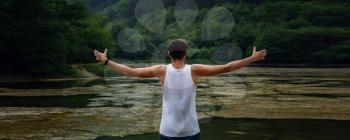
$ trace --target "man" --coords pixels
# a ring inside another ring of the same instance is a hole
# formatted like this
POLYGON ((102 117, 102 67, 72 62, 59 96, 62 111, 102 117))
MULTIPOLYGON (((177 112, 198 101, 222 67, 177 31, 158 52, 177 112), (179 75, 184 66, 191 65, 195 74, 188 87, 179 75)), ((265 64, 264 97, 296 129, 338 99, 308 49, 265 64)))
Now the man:
POLYGON ((108 60, 107 55, 107 48, 103 54, 94 49, 94 53, 98 61, 105 64, 112 70, 124 74, 124 75, 145 78, 159 77, 163 92, 162 118, 160 128, 160 140, 167 140, 179 139, 183 140, 199 140, 199 134, 200 132, 197 118, 195 98, 196 96, 196 83, 198 78, 202 76, 210 76, 218 74, 230 72, 236 70, 256 61, 263 60, 267 54, 266 50, 257 51, 254 46, 252 56, 241 60, 230 62, 224 65, 209 65, 195 64, 189 65, 185 64, 187 45, 186 41, 182 39, 176 39, 169 44, 168 53, 171 59, 171 64, 166 65, 162 64, 144 68, 131 68, 122 64, 108 60))

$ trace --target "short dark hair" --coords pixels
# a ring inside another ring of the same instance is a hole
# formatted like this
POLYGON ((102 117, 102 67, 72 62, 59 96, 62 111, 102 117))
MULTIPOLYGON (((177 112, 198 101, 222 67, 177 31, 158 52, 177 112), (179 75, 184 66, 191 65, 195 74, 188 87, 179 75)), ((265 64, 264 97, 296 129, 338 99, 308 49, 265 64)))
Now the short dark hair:
POLYGON ((169 53, 171 58, 175 60, 180 60, 187 54, 184 52, 180 51, 177 51, 169 53))
POLYGON ((171 41, 169 45, 169 54, 172 59, 178 60, 183 58, 186 54, 187 46, 187 42, 183 39, 176 39, 172 41, 171 41))

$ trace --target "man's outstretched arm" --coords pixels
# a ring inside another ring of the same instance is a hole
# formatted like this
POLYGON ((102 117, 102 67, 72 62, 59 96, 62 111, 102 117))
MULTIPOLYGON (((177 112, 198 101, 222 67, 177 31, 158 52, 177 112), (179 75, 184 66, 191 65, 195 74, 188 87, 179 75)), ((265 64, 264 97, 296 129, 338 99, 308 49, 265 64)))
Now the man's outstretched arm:
MULTIPOLYGON (((146 78, 159 77, 159 75, 161 71, 162 65, 157 65, 149 67, 141 68, 132 68, 126 65, 117 63, 110 60, 109 60, 107 66, 112 70, 128 76, 146 78)), ((106 50, 102 53, 96 50, 94 50, 94 55, 96 56, 96 60, 97 60, 101 63, 105 63, 106 60, 108 60, 107 57, 107 49, 104 49, 106 50)))
POLYGON ((254 47, 252 56, 248 57, 244 59, 230 62, 224 65, 211 65, 193 64, 192 67, 192 72, 197 76, 210 76, 218 74, 230 72, 241 68, 246 66, 256 61, 259 61, 265 59, 266 54, 267 56, 267 52, 265 49, 260 51, 256 51, 256 47, 254 47))

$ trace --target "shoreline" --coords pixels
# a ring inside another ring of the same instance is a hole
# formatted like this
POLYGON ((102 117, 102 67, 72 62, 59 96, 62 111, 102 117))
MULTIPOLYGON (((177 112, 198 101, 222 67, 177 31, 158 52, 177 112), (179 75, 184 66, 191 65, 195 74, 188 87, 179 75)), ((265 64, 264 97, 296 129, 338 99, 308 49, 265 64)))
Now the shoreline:
POLYGON ((269 67, 274 68, 272 67, 281 68, 350 68, 350 64, 294 64, 278 63, 273 64, 269 63, 253 63, 255 64, 251 64, 247 67, 269 67))
MULTIPOLYGON (((0 82, 23 81, 41 80, 50 79, 62 79, 87 78, 91 78, 95 79, 98 78, 102 78, 93 72, 89 71, 85 68, 80 66, 81 65, 87 65, 85 64, 75 64, 71 66, 73 67, 73 68, 77 73, 77 75, 65 76, 55 76, 49 77, 47 76, 43 77, 32 75, 21 74, 13 73, 8 73, 10 72, 0 74, 0 82)), ((282 64, 284 63, 278 64, 254 63, 256 64, 250 64, 248 67, 277 68, 290 68, 294 69, 303 68, 315 68, 326 69, 330 69, 334 68, 335 69, 350 68, 350 64, 317 64, 313 65, 307 64, 282 64)), ((138 64, 148 64, 146 63, 132 63, 129 65, 134 66, 138 64)), ((89 63, 91 64, 95 64, 95 63, 89 63)), ((96 63, 97 66, 98 64, 96 63)))

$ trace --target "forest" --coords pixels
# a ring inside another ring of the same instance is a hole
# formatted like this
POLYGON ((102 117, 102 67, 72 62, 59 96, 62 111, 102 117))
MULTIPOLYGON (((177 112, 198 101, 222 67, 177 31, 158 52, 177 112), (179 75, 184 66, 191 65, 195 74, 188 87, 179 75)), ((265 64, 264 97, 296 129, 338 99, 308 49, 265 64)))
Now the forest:
POLYGON ((149 62, 153 61, 155 52, 163 54, 160 46, 164 46, 170 39, 183 38, 189 41, 196 48, 189 58, 192 62, 215 63, 215 61, 211 61, 222 45, 229 43, 228 49, 233 46, 238 47, 241 51, 243 57, 250 55, 253 45, 260 49, 265 48, 270 52, 263 64, 303 64, 307 65, 328 64, 350 64, 350 1, 344 0, 219 0, 212 1, 204 0, 195 0, 191 3, 183 3, 182 7, 177 6, 177 0, 155 0, 155 3, 140 2, 140 0, 7 0, 0 0, 0 60, 2 73, 42 76, 58 76, 71 75, 75 71, 71 68, 71 64, 87 64, 96 62, 92 53, 92 49, 100 49, 109 48, 109 54, 111 58, 123 58, 128 60, 149 62), (151 24, 139 20, 137 6, 146 7, 159 6, 161 14, 157 18, 165 21, 151 24), (194 10, 183 13, 177 9, 188 6, 194 10), (125 40, 136 46, 130 49, 122 45, 125 40), (177 22, 178 15, 191 22, 177 22), (234 24, 227 24, 228 19, 232 19, 234 24), (146 27, 156 27, 155 30, 146 27), (232 30, 227 30, 226 26, 232 30))

